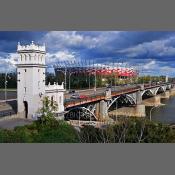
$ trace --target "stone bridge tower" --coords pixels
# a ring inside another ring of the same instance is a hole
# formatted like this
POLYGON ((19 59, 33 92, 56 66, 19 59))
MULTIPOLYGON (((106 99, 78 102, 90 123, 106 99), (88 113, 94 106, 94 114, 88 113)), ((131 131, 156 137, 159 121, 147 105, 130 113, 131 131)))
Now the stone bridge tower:
POLYGON ((45 57, 46 51, 45 46, 39 46, 35 44, 33 42, 29 45, 21 45, 18 42, 17 51, 19 55, 17 65, 17 92, 18 108, 18 112, 19 116, 20 114, 24 116, 26 118, 31 118, 32 114, 36 113, 41 106, 42 106, 42 102, 41 100, 43 96, 45 93, 45 57))

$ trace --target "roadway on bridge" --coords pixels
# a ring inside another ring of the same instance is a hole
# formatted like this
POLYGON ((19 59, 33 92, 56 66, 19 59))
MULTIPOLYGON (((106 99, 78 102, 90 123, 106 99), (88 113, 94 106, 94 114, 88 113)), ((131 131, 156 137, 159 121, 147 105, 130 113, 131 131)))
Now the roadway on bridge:
MULTIPOLYGON (((107 88, 105 87, 101 87, 103 88, 97 88, 96 91, 93 89, 77 90, 74 91, 77 92, 81 95, 91 96, 95 95, 102 94, 106 91, 107 88)), ((123 86, 123 85, 118 86, 114 87, 114 85, 111 89, 111 90, 117 92, 121 92, 122 90, 126 90, 130 88, 135 88, 139 86, 135 84, 133 85, 128 84, 128 85, 123 86)), ((10 102, 10 99, 15 100, 16 100, 17 96, 17 91, 7 91, 7 100, 8 98, 10 102)), ((65 101, 73 101, 77 99, 71 99, 71 94, 66 91, 65 94, 65 101)), ((0 103, 5 101, 4 100, 5 95, 4 91, 0 91, 0 103)), ((149 85, 145 85, 145 87, 147 86, 149 85)))
MULTIPOLYGON (((86 96, 100 94, 105 92, 107 88, 105 87, 101 87, 103 88, 97 88, 96 91, 93 89, 78 90, 74 91, 77 92, 81 95, 88 95, 86 96)), ((111 89, 113 92, 114 90, 117 91, 121 91, 121 90, 129 88, 129 87, 132 88, 136 87, 136 85, 124 85, 126 86, 119 85, 121 86, 115 86, 117 87, 113 86, 111 89)), ((70 99, 70 98, 72 94, 69 94, 67 91, 65 94, 65 99, 70 99)))
MULTIPOLYGON (((86 96, 91 95, 100 94, 104 92, 105 92, 106 88, 107 87, 103 87, 101 88, 97 88, 95 92, 94 88, 92 89, 79 90, 75 90, 75 92, 77 92, 81 95, 88 95, 86 96)), ((17 99, 17 91, 13 90, 14 91, 8 90, 7 91, 7 99, 11 100, 12 98, 13 100, 17 99)), ((113 85, 112 89, 119 90, 125 89, 129 87, 134 87, 137 85, 129 85, 125 86, 116 86, 116 89, 113 85)), ((0 93, 0 102, 4 102, 5 98, 5 92, 1 90, 0 93)), ((70 99, 70 98, 72 94, 71 94, 67 92, 65 92, 65 99, 70 99)))

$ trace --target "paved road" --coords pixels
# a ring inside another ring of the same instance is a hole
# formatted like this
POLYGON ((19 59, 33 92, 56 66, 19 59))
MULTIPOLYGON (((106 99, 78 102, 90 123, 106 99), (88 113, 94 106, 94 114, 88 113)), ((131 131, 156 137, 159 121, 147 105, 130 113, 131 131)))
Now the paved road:
MULTIPOLYGON (((106 87, 101 87, 103 88, 97 88, 95 92, 94 89, 79 90, 76 90, 76 92, 77 92, 81 95, 87 95, 100 94, 106 91, 106 87)), ((124 86, 118 86, 114 87, 114 85, 111 90, 113 91, 113 90, 117 91, 121 91, 122 89, 126 89, 130 87, 135 87, 138 85, 128 85, 124 86)), ((72 94, 66 93, 65 92, 65 97, 66 99, 70 99, 71 95, 72 94)))
MULTIPOLYGON (((101 88, 97 88, 95 92, 94 89, 77 90, 74 90, 77 92, 81 95, 92 95, 96 93, 101 93, 105 92, 106 88, 107 87, 103 87, 101 88)), ((16 99, 17 97, 17 91, 13 91, 15 90, 11 91, 7 91, 7 99, 16 99)), ((4 100, 5 98, 4 90, 3 92, 1 89, 0 94, 0 100, 4 100)), ((116 86, 116 89, 119 90, 123 89, 127 87, 129 87, 129 85, 127 86, 116 86)), ((65 98, 68 99, 70 98, 71 94, 70 95, 67 91, 65 94, 65 98)), ((114 87, 113 88, 114 90, 114 87)))
MULTIPOLYGON (((75 92, 77 92, 81 95, 91 95, 96 93, 96 92, 101 93, 105 91, 107 89, 105 87, 101 88, 97 88, 96 91, 95 93, 94 89, 78 90, 75 90, 75 92)), ((67 93, 65 93, 65 98, 68 99, 71 97, 71 94, 67 93)))
POLYGON ((24 126, 25 125, 33 123, 32 122, 32 120, 22 119, 7 119, 9 120, 0 121, 0 128, 7 129, 12 129, 17 126, 24 126))
MULTIPOLYGON (((16 99, 17 97, 17 91, 7 91, 7 99, 16 99)), ((5 98, 5 92, 4 91, 0 91, 0 100, 4 100, 5 98)))

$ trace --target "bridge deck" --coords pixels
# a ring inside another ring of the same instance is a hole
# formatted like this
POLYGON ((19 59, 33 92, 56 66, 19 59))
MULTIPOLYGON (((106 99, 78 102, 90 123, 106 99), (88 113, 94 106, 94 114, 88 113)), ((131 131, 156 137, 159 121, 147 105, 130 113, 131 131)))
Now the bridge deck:
MULTIPOLYGON (((105 100, 105 92, 106 88, 98 88, 96 92, 92 89, 82 90, 80 92, 81 94, 85 94, 87 97, 88 98, 78 99, 70 99, 70 95, 69 94, 65 94, 65 99, 64 104, 65 108, 70 108, 75 106, 79 106, 83 104, 86 104, 102 100, 105 100)), ((112 87, 111 96, 114 97, 121 96, 119 95, 133 93, 137 91, 141 90, 141 87, 137 85, 129 85, 131 86, 121 87, 123 86, 112 87)), ((171 83, 162 83, 164 84, 153 85, 145 84, 144 87, 145 91, 147 89, 149 89, 166 85, 171 83)), ((10 94, 12 98, 5 100, 0 98, 0 103, 8 102, 12 101, 17 100, 16 98, 16 94, 12 94, 12 96, 10 91, 10 94)), ((1 94, 0 94, 1 96, 3 95, 1 94)))
MULTIPOLYGON (((70 108, 75 106, 79 106, 81 105, 90 103, 98 101, 105 100, 106 96, 105 98, 105 93, 103 92, 104 93, 100 93, 96 92, 98 93, 92 95, 88 95, 87 98, 79 99, 66 99, 64 104, 65 108, 70 108)), ((113 97, 116 97, 121 95, 133 93, 138 91, 142 89, 141 88, 140 86, 137 86, 133 87, 123 87, 123 89, 118 89, 118 90, 113 89, 111 93, 112 98, 113 97)), ((144 89, 146 89, 144 90, 158 87, 165 85, 168 85, 164 83, 165 84, 153 85, 144 85, 144 89)))

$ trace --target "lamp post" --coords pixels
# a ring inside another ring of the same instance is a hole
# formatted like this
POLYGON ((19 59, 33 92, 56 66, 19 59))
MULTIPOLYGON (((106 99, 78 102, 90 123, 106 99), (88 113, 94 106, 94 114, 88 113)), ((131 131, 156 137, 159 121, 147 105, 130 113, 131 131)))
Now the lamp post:
POLYGON ((8 79, 12 79, 11 78, 7 73, 6 71, 5 73, 5 80, 4 84, 5 90, 4 89, 5 102, 7 99, 7 82, 8 84, 7 78, 8 76, 8 79))
POLYGON ((116 122, 117 120, 117 112, 118 102, 116 98, 116 100, 116 122))
POLYGON ((152 118, 151 113, 152 115, 152 110, 158 107, 160 107, 160 105, 155 105, 157 106, 153 106, 150 111, 150 117, 149 118, 151 122, 152 118))
POLYGON ((71 85, 70 87, 71 84, 70 79, 72 74, 76 73, 76 71, 74 72, 69 72, 69 92, 70 90, 71 85))
POLYGON ((66 80, 67 73, 67 69, 66 67, 64 71, 62 70, 57 70, 57 72, 62 72, 64 75, 64 79, 65 89, 66 91, 66 84, 67 78, 66 80))
POLYGON ((116 91, 116 71, 115 73, 115 81, 114 79, 115 83, 115 88, 114 88, 116 91))
POLYGON ((90 88, 90 72, 89 74, 89 90, 90 88))
POLYGON ((67 68, 65 68, 65 73, 64 71, 65 79, 65 91, 67 87, 67 76, 66 78, 67 74, 67 68))
POLYGON ((94 91, 96 91, 96 66, 95 69, 95 80, 94 91))
POLYGON ((7 99, 7 72, 5 72, 5 102, 7 99))

